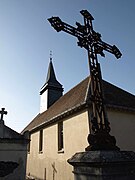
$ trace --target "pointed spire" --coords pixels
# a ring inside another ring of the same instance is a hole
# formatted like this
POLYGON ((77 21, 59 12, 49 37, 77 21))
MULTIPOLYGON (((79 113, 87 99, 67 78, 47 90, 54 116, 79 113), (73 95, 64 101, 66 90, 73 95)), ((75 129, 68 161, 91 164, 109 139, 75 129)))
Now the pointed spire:
POLYGON ((52 51, 50 51, 50 59, 48 71, 46 81, 46 83, 53 82, 53 83, 57 81, 56 78, 53 66, 52 59, 52 51))

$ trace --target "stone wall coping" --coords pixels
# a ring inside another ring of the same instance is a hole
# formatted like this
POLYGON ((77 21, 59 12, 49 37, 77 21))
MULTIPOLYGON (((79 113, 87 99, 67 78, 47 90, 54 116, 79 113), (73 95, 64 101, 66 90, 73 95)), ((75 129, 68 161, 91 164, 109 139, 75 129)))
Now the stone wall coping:
POLYGON ((131 151, 87 151, 85 152, 79 152, 77 153, 69 159, 68 158, 68 163, 72 165, 73 166, 85 166, 89 164, 94 165, 98 165, 96 166, 103 164, 103 165, 107 165, 109 163, 114 164, 118 163, 117 164, 122 162, 123 163, 135 163, 135 152, 131 151))

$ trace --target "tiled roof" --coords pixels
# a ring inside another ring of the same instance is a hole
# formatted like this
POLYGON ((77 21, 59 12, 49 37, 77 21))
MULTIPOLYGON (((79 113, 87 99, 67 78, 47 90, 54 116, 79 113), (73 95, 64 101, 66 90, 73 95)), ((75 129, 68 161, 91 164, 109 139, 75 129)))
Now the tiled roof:
POLYGON ((123 109, 130 111, 134 111, 135 113, 135 95, 132 94, 124 90, 109 83, 105 81, 103 81, 104 92, 105 96, 105 101, 107 105, 107 106, 116 108, 123 109))
MULTIPOLYGON (((27 130, 33 130, 41 125, 53 122, 63 115, 74 109, 81 107, 83 107, 86 105, 86 101, 89 102, 90 102, 88 92, 90 92, 89 87, 90 83, 90 79, 88 76, 86 79, 81 82, 76 86, 69 91, 64 95, 50 107, 46 111, 42 113, 37 115, 23 131, 23 132, 27 130)), ((103 81, 103 86, 105 98, 106 105, 109 107, 114 107, 112 108, 120 109, 131 110, 135 112, 135 96, 111 84, 105 81, 103 81)))

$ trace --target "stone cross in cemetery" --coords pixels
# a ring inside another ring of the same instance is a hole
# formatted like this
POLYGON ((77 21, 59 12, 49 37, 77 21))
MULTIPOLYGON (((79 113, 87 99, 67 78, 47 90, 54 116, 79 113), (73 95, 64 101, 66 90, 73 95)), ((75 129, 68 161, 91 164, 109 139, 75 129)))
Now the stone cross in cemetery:
POLYGON ((94 19, 90 13, 86 10, 84 10, 80 11, 80 12, 84 19, 84 25, 82 25, 78 22, 76 22, 76 27, 74 27, 64 22, 58 17, 53 17, 48 19, 48 20, 51 24, 51 25, 57 32, 62 31, 63 31, 78 38, 78 46, 82 47, 86 49, 88 53, 88 59, 90 71, 91 83, 91 99, 90 99, 92 103, 92 115, 90 119, 90 124, 91 130, 90 128, 90 133, 88 136, 88 141, 90 145, 85 149, 88 150, 117 150, 120 148, 116 147, 116 142, 115 137, 114 137, 109 134, 110 130, 109 122, 107 116, 106 107, 105 107, 103 91, 102 86, 102 78, 101 74, 100 65, 98 61, 97 55, 100 54, 101 56, 105 56, 104 51, 103 53, 104 50, 114 54, 117 59, 121 57, 121 53, 118 48, 114 45, 112 46, 101 40, 101 34, 98 34, 100 33, 94 31, 93 27, 92 22, 94 19))
POLYGON ((6 115, 7 115, 7 111, 5 111, 5 108, 2 108, 0 111, 0 117, 1 115, 0 120, 3 121, 3 116, 6 115))

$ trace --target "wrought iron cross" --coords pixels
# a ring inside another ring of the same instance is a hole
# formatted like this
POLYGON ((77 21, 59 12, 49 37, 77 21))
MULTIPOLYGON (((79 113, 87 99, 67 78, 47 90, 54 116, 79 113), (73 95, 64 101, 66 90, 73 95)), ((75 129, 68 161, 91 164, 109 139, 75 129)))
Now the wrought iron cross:
POLYGON ((5 111, 5 108, 2 108, 0 112, 1 116, 0 120, 4 121, 3 120, 3 116, 4 114, 7 115, 7 111, 5 111))
POLYGON ((62 31, 63 31, 78 38, 78 46, 82 47, 86 49, 88 53, 88 58, 90 71, 91 83, 91 92, 92 112, 92 116, 90 121, 91 123, 90 127, 91 127, 90 133, 88 136, 88 141, 90 145, 85 149, 88 150, 101 150, 105 149, 109 150, 120 149, 115 146, 116 143, 115 138, 109 134, 110 130, 109 122, 107 116, 106 107, 105 107, 103 91, 102 86, 102 77, 99 63, 97 57, 98 54, 105 57, 104 50, 114 54, 117 59, 121 57, 121 53, 118 48, 114 45, 112 46, 101 40, 101 34, 98 34, 100 33, 94 31, 93 27, 92 22, 94 19, 90 13, 86 10, 79 11, 82 15, 84 19, 84 25, 82 25, 78 22, 76 22, 76 28, 64 22, 58 17, 53 17, 48 19, 52 26, 57 32, 62 31))

